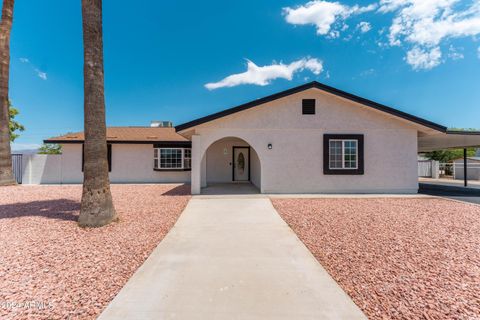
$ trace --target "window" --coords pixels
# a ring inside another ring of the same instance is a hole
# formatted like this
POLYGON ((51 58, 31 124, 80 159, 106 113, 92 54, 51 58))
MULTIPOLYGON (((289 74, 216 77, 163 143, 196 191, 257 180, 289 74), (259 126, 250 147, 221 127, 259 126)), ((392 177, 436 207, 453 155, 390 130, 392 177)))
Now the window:
POLYGON ((302 102, 302 114, 307 115, 314 115, 315 113, 315 99, 303 99, 302 102))
POLYGON ((338 135, 326 134, 324 137, 324 174, 364 174, 363 143, 363 135, 351 135, 353 134, 338 135))
POLYGON ((189 170, 191 167, 191 149, 187 148, 154 148, 154 169, 163 170, 189 170))
POLYGON ((333 140, 329 140, 329 169, 357 169, 358 165, 358 150, 357 146, 358 144, 358 140, 335 140, 331 139, 333 140))

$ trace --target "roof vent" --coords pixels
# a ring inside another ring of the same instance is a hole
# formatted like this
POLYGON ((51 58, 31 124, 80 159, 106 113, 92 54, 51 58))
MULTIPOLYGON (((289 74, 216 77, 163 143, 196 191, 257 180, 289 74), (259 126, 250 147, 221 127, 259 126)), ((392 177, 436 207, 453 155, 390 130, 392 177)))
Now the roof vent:
POLYGON ((173 127, 173 123, 170 121, 151 121, 151 123, 150 127, 162 127, 169 128, 173 127))

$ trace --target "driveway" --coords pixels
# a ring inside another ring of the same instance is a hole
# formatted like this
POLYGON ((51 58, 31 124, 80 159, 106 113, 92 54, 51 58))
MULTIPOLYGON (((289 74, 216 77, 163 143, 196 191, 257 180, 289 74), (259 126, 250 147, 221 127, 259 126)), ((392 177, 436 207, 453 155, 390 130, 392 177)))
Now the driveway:
POLYGON ((443 184, 439 183, 419 183, 419 193, 447 198, 478 204, 480 204, 480 189, 475 185, 467 187, 443 184))
POLYGON ((128 282, 99 318, 103 320, 112 319, 367 319, 360 310, 327 273, 274 209, 268 198, 192 198, 175 226, 128 282))

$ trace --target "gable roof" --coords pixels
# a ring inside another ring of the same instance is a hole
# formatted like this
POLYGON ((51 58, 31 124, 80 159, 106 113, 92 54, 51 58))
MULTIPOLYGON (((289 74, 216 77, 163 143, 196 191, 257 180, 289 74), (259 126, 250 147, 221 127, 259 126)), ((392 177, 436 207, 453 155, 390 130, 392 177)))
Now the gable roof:
POLYGON ((335 95, 361 104, 366 106, 398 117, 421 125, 442 132, 446 132, 447 128, 446 127, 401 111, 381 104, 343 91, 316 81, 314 81, 265 97, 228 109, 203 117, 182 124, 175 127, 177 132, 217 119, 276 100, 285 97, 313 88, 319 89, 335 95))
MULTIPOLYGON (((107 127, 107 142, 112 143, 141 143, 146 144, 162 142, 189 142, 189 140, 177 133, 174 128, 168 127, 107 127)), ((84 132, 77 132, 75 133, 70 133, 44 140, 44 143, 84 143, 84 132)))

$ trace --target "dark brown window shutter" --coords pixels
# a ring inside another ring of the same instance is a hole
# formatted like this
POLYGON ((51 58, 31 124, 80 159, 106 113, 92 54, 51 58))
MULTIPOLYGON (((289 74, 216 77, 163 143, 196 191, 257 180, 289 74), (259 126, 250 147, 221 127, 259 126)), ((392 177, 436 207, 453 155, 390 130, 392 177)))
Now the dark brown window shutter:
POLYGON ((112 169, 112 144, 107 144, 107 151, 108 167, 110 173, 112 169))
POLYGON ((303 99, 302 102, 302 114, 306 115, 314 115, 315 113, 315 104, 316 100, 314 99, 303 99))
POLYGON ((82 143, 82 160, 81 167, 81 171, 84 172, 84 143, 82 143))

